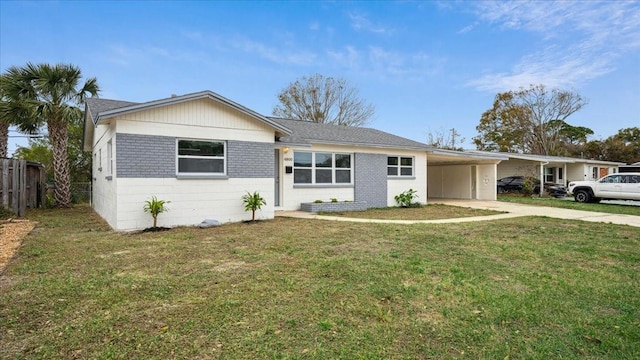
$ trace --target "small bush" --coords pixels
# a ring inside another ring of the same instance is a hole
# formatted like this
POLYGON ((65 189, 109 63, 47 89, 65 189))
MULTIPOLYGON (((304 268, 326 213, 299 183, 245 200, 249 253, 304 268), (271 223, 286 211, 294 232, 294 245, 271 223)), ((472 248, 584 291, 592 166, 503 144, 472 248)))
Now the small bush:
POLYGON ((263 205, 266 205, 266 200, 255 190, 253 194, 247 191, 247 194, 243 195, 242 199, 245 206, 245 211, 252 211, 252 217, 251 222, 255 221, 255 214, 256 210, 260 210, 263 205))
POLYGON ((531 178, 526 178, 524 182, 523 183, 522 189, 522 193, 526 195, 531 195, 534 193, 535 183, 536 180, 531 178))
POLYGON ((315 199, 314 203, 323 203, 323 200, 318 200, 320 199, 316 200, 315 199))
POLYGON ((150 213, 153 218, 153 228, 157 228, 157 218, 160 213, 167 212, 169 209, 164 205, 171 202, 170 201, 158 200, 156 196, 153 196, 151 200, 145 202, 143 209, 146 212, 150 213))
POLYGON ((408 190, 400 194, 395 196, 394 198, 399 207, 415 207, 419 206, 419 204, 413 201, 418 197, 416 193, 418 191, 411 189, 408 190))
POLYGON ((331 202, 333 203, 337 203, 338 201, 338 199, 336 198, 331 198, 331 202))

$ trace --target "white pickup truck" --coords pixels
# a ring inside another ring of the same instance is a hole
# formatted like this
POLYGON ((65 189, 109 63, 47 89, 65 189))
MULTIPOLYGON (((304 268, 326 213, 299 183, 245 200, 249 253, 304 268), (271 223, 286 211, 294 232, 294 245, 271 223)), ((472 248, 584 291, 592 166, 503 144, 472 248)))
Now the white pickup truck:
POLYGON ((584 203, 591 202, 598 202, 601 200, 636 200, 640 201, 640 173, 618 173, 605 176, 596 181, 573 181, 569 183, 568 190, 568 194, 574 196, 575 201, 584 203))

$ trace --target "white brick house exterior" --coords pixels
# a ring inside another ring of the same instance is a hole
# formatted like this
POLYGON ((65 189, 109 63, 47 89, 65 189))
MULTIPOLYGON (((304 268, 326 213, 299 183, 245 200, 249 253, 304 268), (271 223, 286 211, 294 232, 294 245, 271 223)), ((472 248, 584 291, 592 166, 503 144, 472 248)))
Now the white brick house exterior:
POLYGON ((395 206, 394 196, 411 188, 417 191, 419 201, 426 204, 428 196, 495 199, 495 166, 501 159, 495 156, 449 152, 429 147, 424 144, 369 128, 353 128, 266 117, 210 91, 204 91, 145 103, 137 103, 100 99, 87 99, 85 115, 84 148, 93 154, 93 208, 116 230, 130 230, 143 229, 152 225, 152 218, 142 210, 144 203, 153 196, 168 201, 169 212, 160 215, 158 226, 196 225, 205 219, 215 219, 223 223, 247 220, 250 216, 244 209, 241 198, 246 192, 258 191, 268 204, 255 214, 260 219, 273 219, 275 210, 297 210, 303 202, 339 200, 365 201, 368 207, 395 206), (491 177, 493 186, 486 186, 486 177, 491 177))

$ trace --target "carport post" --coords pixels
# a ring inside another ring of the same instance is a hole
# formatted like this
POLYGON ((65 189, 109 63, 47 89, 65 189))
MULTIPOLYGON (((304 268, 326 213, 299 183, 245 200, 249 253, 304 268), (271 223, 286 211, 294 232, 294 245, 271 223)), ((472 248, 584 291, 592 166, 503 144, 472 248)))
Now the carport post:
POLYGON ((539 183, 540 187, 539 190, 539 194, 542 198, 542 196, 544 192, 544 166, 549 163, 547 162, 540 162, 540 172, 539 183))

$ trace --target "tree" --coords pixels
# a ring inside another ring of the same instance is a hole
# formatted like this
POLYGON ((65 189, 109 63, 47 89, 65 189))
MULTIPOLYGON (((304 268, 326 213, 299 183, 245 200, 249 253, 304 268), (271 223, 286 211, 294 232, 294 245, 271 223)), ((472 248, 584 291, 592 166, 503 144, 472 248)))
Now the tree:
POLYGON ((0 87, 0 158, 4 158, 8 157, 8 132, 10 124, 10 119, 8 115, 4 109, 8 108, 7 107, 6 100, 4 94, 4 87, 0 87))
POLYGON ((145 201, 145 205, 143 207, 143 211, 148 213, 152 216, 153 220, 153 229, 157 229, 157 218, 159 214, 169 211, 169 209, 165 206, 171 201, 162 200, 158 200, 156 196, 152 196, 152 200, 145 201))
POLYGON ((27 63, 24 67, 11 66, 3 75, 0 82, 6 103, 2 110, 3 117, 8 116, 22 129, 37 128, 46 125, 53 152, 53 167, 56 186, 54 196, 58 206, 67 207, 71 205, 70 174, 67 152, 69 124, 83 115, 78 107, 82 104, 87 96, 97 96, 99 89, 96 78, 90 78, 80 86, 81 72, 79 68, 70 64, 59 64, 55 65, 27 63))
POLYGON ((456 146, 457 142, 463 143, 465 139, 463 138, 456 139, 456 137, 460 135, 453 127, 450 131, 445 134, 442 130, 435 131, 428 134, 428 138, 427 145, 428 145, 443 149, 463 151, 464 149, 461 147, 456 146))
POLYGON ((28 134, 33 134, 37 132, 39 127, 33 120, 33 108, 24 93, 12 94, 13 99, 9 98, 9 89, 20 86, 19 79, 4 74, 0 74, 0 158, 4 157, 8 157, 8 133, 10 126, 15 125, 20 132, 28 134))
POLYGON ((374 106, 359 98, 357 89, 350 86, 347 81, 341 78, 325 77, 319 74, 305 76, 291 83, 278 94, 279 104, 274 107, 273 115, 284 118, 296 119, 321 123, 351 126, 363 126, 373 117, 375 110, 374 106))
POLYGON ((611 136, 603 141, 604 155, 607 160, 629 163, 634 163, 640 161, 640 128, 636 127, 630 128, 620 129, 617 134, 611 136))
POLYGON ((242 198, 243 203, 245 206, 245 211, 252 211, 252 222, 255 221, 255 212, 261 209, 263 205, 266 205, 266 200, 255 190, 253 194, 247 191, 247 194, 243 195, 242 198))
MULTIPOLYGON (((83 150, 83 118, 81 117, 73 120, 69 127, 69 138, 67 152, 70 168, 70 179, 71 183, 84 182, 91 182, 91 153, 83 150)), ((33 138, 29 140, 27 147, 19 147, 14 154, 15 158, 38 162, 43 164, 47 175, 48 181, 54 181, 53 166, 53 151, 51 143, 47 137, 42 138, 33 138)))
POLYGON ((548 91, 544 85, 533 85, 526 89, 522 88, 517 91, 511 91, 497 94, 492 108, 483 113, 479 124, 476 128, 479 133, 473 140, 478 150, 494 150, 546 155, 557 155, 560 150, 562 131, 565 127, 566 119, 586 105, 588 101, 578 94, 579 93, 555 89, 548 91))
POLYGON ((629 163, 634 163, 640 161, 640 127, 627 128, 620 129, 617 134, 610 136, 603 140, 592 140, 578 146, 569 154, 570 156, 581 157, 591 159, 629 163))

